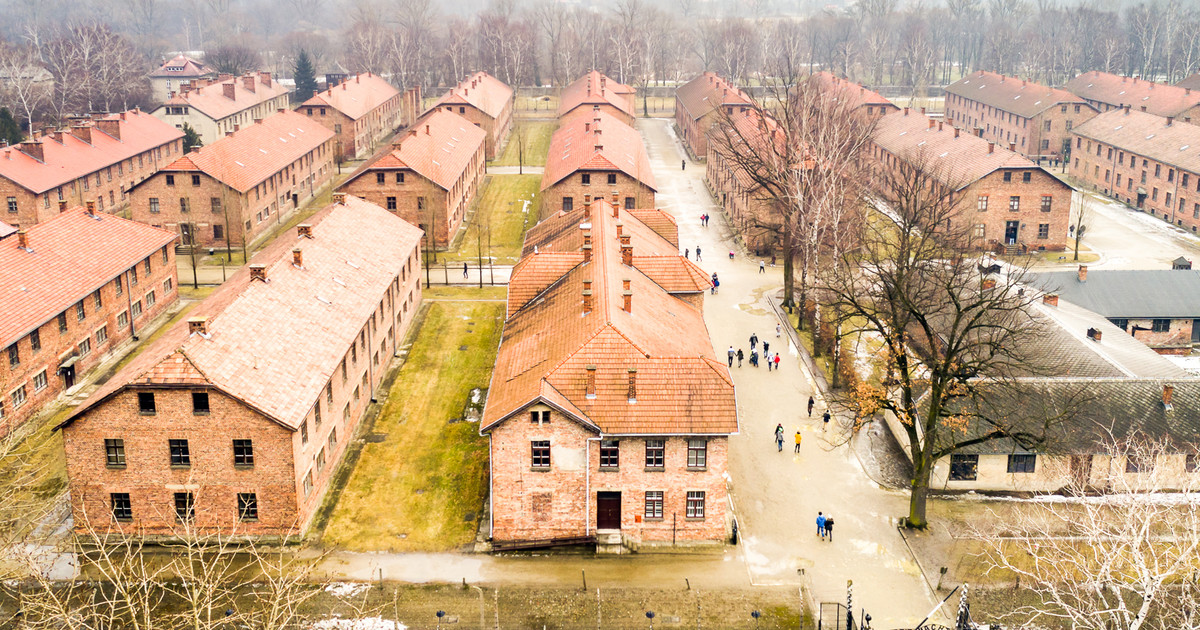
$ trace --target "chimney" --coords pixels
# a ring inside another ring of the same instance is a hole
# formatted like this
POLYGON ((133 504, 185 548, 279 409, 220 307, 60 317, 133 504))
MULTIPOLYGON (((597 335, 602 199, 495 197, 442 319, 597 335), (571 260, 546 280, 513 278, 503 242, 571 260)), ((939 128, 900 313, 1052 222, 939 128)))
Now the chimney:
POLYGON ((67 201, 65 200, 59 200, 58 202, 59 208, 59 212, 62 213, 66 211, 67 209, 67 201))
POLYGON ((272 75, 269 71, 267 72, 259 72, 260 82, 266 87, 271 87, 272 83, 272 75))
POLYGON ((360 83, 360 75, 355 75, 355 80, 356 84, 360 83))
POLYGON ((250 276, 250 281, 258 280, 263 282, 267 282, 266 269, 265 265, 261 264, 249 264, 250 276))
POLYGON ((591 216, 592 199, 590 194, 584 194, 584 218, 590 220, 591 216))
POLYGON ((597 142, 594 146, 594 151, 599 152, 603 151, 603 145, 598 143, 597 142))
POLYGON ((587 364, 585 368, 587 372, 585 395, 587 399, 596 399, 596 365, 592 364, 587 364))
POLYGON ((250 75, 242 77, 243 88, 253 93, 256 92, 255 77, 250 75))
POLYGON ((425 131, 426 135, 430 135, 430 126, 431 125, 427 124, 425 126, 425 131))
POLYGON ((278 108, 277 111, 278 114, 281 114, 288 110, 284 109, 286 108, 278 108))
POLYGON ((938 121, 937 126, 939 132, 941 132, 943 129, 943 121, 938 121))
POLYGON ((926 109, 925 107, 921 107, 920 110, 921 115, 926 115, 926 109))
POLYGON ((611 190, 611 204, 613 207, 613 214, 614 218, 618 216, 619 192, 616 190, 611 190))
POLYGON ((21 141, 16 147, 22 152, 40 162, 44 162, 43 146, 41 141, 37 140, 21 141))
POLYGON ((220 82, 230 81, 233 77, 233 75, 229 73, 220 73, 217 80, 220 82))
POLYGON ((1010 142, 1009 146, 1009 150, 1012 152, 1016 152, 1016 143, 1014 142, 1010 142))
POLYGON ((1088 269, 1088 265, 1078 265, 1078 282, 1085 283, 1087 278, 1088 269))
POLYGON ((1173 124, 1174 118, 1173 116, 1169 116, 1167 117, 1166 118, 1166 126, 1170 127, 1173 124))
POLYGON ((975 129, 975 133, 976 137, 982 138, 983 132, 983 128, 981 127, 976 127, 975 129))
POLYGON ((1190 88, 1185 88, 1185 95, 1190 95, 1190 88))
POLYGON ((192 317, 187 320, 188 322, 189 334, 193 334, 198 333, 202 335, 208 335, 207 321, 208 317, 192 317))
POLYGON ((298 237, 301 237, 311 239, 313 238, 312 225, 306 223, 302 223, 297 226, 297 231, 298 237))
POLYGON ((981 283, 981 289, 987 290, 994 289, 996 285, 996 280, 993 278, 984 278, 981 283))
POLYGON ((344 204, 346 199, 346 193, 342 192, 333 192, 332 195, 332 202, 335 204, 344 204))
POLYGON ((592 244, 592 237, 590 229, 590 224, 586 223, 580 224, 580 228, 583 232, 582 235, 583 242, 583 246, 588 246, 589 248, 592 244))
POLYGON ((995 147, 995 143, 989 141, 988 144, 988 151, 987 149, 988 154, 993 154, 994 152, 995 147))
POLYGON ((936 123, 933 119, 929 119, 928 122, 928 129, 933 129, 936 123))
POLYGON ((260 124, 262 123, 263 119, 261 118, 256 118, 252 120, 255 125, 260 124))
POLYGON ((954 128, 954 138, 958 138, 959 136, 960 131, 958 127, 954 128))
POLYGON ((28 234, 26 229, 21 229, 17 231, 18 239, 18 247, 21 249, 29 249, 28 238, 28 234))
POLYGON ((904 107, 906 108, 903 108, 903 115, 906 116, 907 116, 909 112, 909 108, 908 107, 904 107))
POLYGON ((1126 104, 1123 106, 1125 115, 1128 115, 1130 111, 1131 107, 1129 104, 1126 104))
POLYGON ((583 313, 586 314, 590 313, 593 309, 593 296, 591 288, 591 280, 585 280, 583 284, 584 288, 582 292, 583 300, 583 313))
POLYGON ((1164 384, 1162 388, 1162 402, 1165 407, 1170 408, 1172 404, 1174 386, 1169 384, 1164 384))
POLYGON ((592 257, 592 245, 589 243, 581 246, 583 257, 583 262, 590 262, 592 257))
POLYGON ((235 95, 236 85, 231 81, 222 83, 223 95, 227 98, 231 100, 235 100, 236 96, 235 95))
POLYGON ((623 229, 623 221, 619 220, 616 223, 617 233, 618 239, 625 243, 627 238, 624 234, 623 229))
POLYGON ((1142 105, 1140 108, 1140 111, 1145 112, 1147 111, 1147 107, 1146 105, 1142 105))
POLYGON ((85 204, 87 216, 95 216, 95 200, 87 200, 85 204))
POLYGON ((589 121, 585 122, 585 132, 590 132, 591 130, 591 123, 592 122, 589 121))
POLYGON ((303 257, 302 250, 298 247, 292 249, 292 254, 293 264, 295 267, 303 269, 303 257))
POLYGON ((628 368, 628 401, 635 404, 637 397, 636 380, 637 368, 628 368))
POLYGON ((83 141, 91 145, 91 127, 87 125, 79 125, 77 126, 72 126, 70 129, 71 134, 83 141))
POLYGON ((1100 342, 1102 337, 1102 331, 1095 328, 1088 328, 1086 332, 1087 337, 1092 340, 1096 342, 1100 342))
POLYGON ((236 133, 236 132, 240 131, 240 124, 235 124, 234 127, 233 131, 236 133))
POLYGON ((633 249, 632 245, 628 243, 628 235, 622 238, 623 241, 621 246, 622 264, 628 266, 633 266, 633 249))
POLYGON ((1043 295, 1043 303, 1044 305, 1057 307, 1058 305, 1059 295, 1052 293, 1047 293, 1043 295))

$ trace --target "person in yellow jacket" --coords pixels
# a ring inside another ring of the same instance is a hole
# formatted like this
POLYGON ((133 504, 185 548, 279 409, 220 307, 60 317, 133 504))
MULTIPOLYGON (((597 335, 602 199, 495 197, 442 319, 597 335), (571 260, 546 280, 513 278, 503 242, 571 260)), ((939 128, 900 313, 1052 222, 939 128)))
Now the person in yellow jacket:
POLYGON ((798 428, 795 434, 795 448, 794 452, 799 454, 801 446, 802 438, 801 432, 798 428))

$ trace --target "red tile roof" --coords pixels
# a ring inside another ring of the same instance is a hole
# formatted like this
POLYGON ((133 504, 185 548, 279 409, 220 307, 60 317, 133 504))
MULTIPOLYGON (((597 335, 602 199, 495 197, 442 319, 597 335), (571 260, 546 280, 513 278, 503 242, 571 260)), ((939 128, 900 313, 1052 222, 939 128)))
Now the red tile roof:
POLYGON ((1000 168, 1041 169, 1036 164, 1020 154, 998 145, 989 153, 989 141, 940 123, 934 123, 929 117, 910 111, 887 114, 879 119, 874 138, 874 143, 901 159, 911 160, 921 156, 937 166, 935 174, 942 183, 961 189, 1000 168))
MULTIPOLYGON (((720 155, 728 155, 732 148, 738 151, 749 150, 741 147, 753 147, 754 155, 782 157, 786 154, 784 133, 775 119, 756 108, 743 113, 739 112, 732 117, 733 128, 727 131, 723 127, 714 125, 709 132, 710 136, 709 146, 712 151, 720 155), (775 149, 768 145, 775 142, 775 149), (713 135, 717 140, 712 140, 713 135)), ((747 161, 729 157, 726 161, 726 167, 732 170, 733 177, 744 192, 758 188, 759 184, 745 168, 747 161)))
POLYGON ((752 99, 738 88, 730 84, 716 73, 712 72, 705 72, 701 75, 676 89, 676 96, 678 101, 693 120, 698 120, 720 106, 726 104, 753 104, 752 99))
POLYGON ((514 92, 512 88, 489 74, 481 71, 468 77, 445 93, 434 107, 448 104, 473 106, 494 119, 501 115, 507 103, 512 100, 514 92))
POLYGON ((630 96, 635 92, 634 88, 618 83, 594 69, 562 89, 557 115, 560 117, 582 106, 588 106, 608 104, 631 116, 635 116, 630 96))
POLYGON ((1068 82, 1064 87, 1071 92, 1085 99, 1097 101, 1116 106, 1131 105, 1132 109, 1140 111, 1144 105, 1146 112, 1162 116, 1178 116, 1187 110, 1200 104, 1200 90, 1194 91, 1188 88, 1096 71, 1092 71, 1080 75, 1068 82))
POLYGON ((181 91, 158 108, 156 112, 167 106, 188 106, 204 114, 214 120, 220 120, 286 94, 290 91, 277 81, 273 80, 268 72, 237 77, 199 87, 193 86, 185 93, 181 91), (254 92, 245 88, 246 78, 253 80, 255 87, 254 92), (225 85, 233 85, 233 98, 227 97, 225 85))
MULTIPOLYGON (((90 217, 83 208, 76 207, 28 228, 26 235, 29 250, 20 249, 18 235, 0 240, 0 305, 0 348, 7 346, 91 294, 143 259, 153 255, 176 239, 175 233, 102 213, 90 217)), ((152 264, 162 264, 157 257, 152 264)))
MULTIPOLYGON (((726 365, 716 357, 700 310, 672 296, 639 269, 623 266, 614 221, 597 220, 591 227, 594 246, 591 261, 575 265, 506 321, 481 427, 484 432, 539 399, 556 406, 585 425, 610 434, 731 434, 739 430, 734 390, 726 365), (588 366, 595 366, 595 396, 587 396, 588 366), (583 311, 584 282, 592 293, 592 310, 583 311), (629 285, 631 310, 623 309, 626 280, 629 285), (634 401, 630 396, 630 376, 635 379, 634 401)), ((598 203, 596 220, 611 212, 606 203, 598 203)), ((523 274, 514 274, 513 284, 524 283, 523 274)), ((546 282, 540 274, 536 282, 546 282)))
POLYGON ((0 149, 0 175, 35 194, 39 194, 181 138, 183 132, 145 112, 132 110, 127 112, 105 116, 100 120, 113 122, 88 122, 83 124, 89 129, 90 143, 70 133, 62 133, 58 139, 49 135, 36 141, 40 145, 43 156, 41 161, 22 152, 22 144, 0 149), (102 131, 101 127, 115 125, 119 128, 119 139, 102 131))
POLYGON ((649 227, 666 240, 678 250, 679 245, 678 226, 676 220, 670 213, 658 208, 645 208, 643 209, 632 209, 625 211, 649 227))
POLYGON ((368 72, 349 77, 341 84, 317 93, 301 106, 329 106, 354 120, 358 119, 392 99, 400 95, 400 92, 380 76, 368 72))
POLYGON ((9 224, 0 221, 0 239, 2 239, 15 233, 16 233, 17 229, 9 224))
POLYGON ((852 109, 868 105, 884 107, 886 109, 896 110, 900 108, 881 95, 860 85, 839 77, 829 72, 822 71, 813 74, 808 81, 811 86, 834 95, 835 100, 844 99, 852 105, 852 109))
POLYGON ((160 68, 149 75, 152 78, 179 78, 183 79, 196 78, 215 75, 216 71, 208 68, 204 63, 190 58, 184 55, 179 55, 164 63, 160 68))
POLYGON ((562 119, 559 127, 552 136, 540 190, 545 190, 562 179, 580 170, 619 170, 655 190, 654 176, 640 132, 615 117, 599 110, 589 112, 582 111, 562 119))
POLYGON ((241 192, 250 190, 280 170, 334 137, 334 133, 326 127, 304 115, 291 111, 286 111, 242 128, 233 134, 185 155, 164 167, 161 171, 201 171, 241 192))
POLYGON ((538 223, 527 231, 523 248, 523 257, 536 252, 580 252, 583 244, 583 230, 578 227, 582 223, 611 223, 610 231, 616 235, 616 223, 620 221, 622 233, 630 235, 635 254, 654 256, 679 254, 677 244, 666 239, 638 218, 632 211, 618 208, 618 217, 612 217, 612 205, 604 200, 596 199, 590 212, 590 219, 583 218, 590 211, 584 206, 569 212, 559 212, 538 223))
POLYGON ((1194 173, 1200 173, 1200 126, 1177 122, 1168 126, 1166 118, 1139 111, 1119 109, 1109 111, 1096 116, 1074 128, 1073 133, 1079 136, 1095 140, 1194 173))
POLYGON ((390 151, 382 151, 358 169, 342 184, 343 188, 365 173, 379 169, 400 169, 409 168, 448 191, 454 186, 479 152, 483 150, 486 139, 486 132, 458 114, 441 110, 433 110, 415 123, 401 136, 397 136, 397 140, 390 151))
POLYGON ((1200 73, 1193 74, 1176 83, 1174 86, 1191 90, 1200 90, 1200 73))
POLYGON ((1051 107, 1061 104, 1080 104, 1087 105, 1083 98, 1062 89, 1052 88, 1010 76, 984 71, 977 71, 946 87, 946 92, 952 94, 1028 118, 1034 116, 1051 107))
POLYGON ((101 401, 131 384, 204 383, 228 393, 286 427, 296 429, 307 415, 364 325, 377 309, 387 289, 420 242, 422 231, 377 206, 347 195, 345 203, 332 205, 311 218, 313 239, 299 237, 294 228, 253 258, 252 262, 265 265, 268 282, 250 281, 248 268, 243 268, 189 314, 189 318, 207 317, 208 335, 191 334, 187 321, 178 322, 118 372, 66 421, 71 423, 101 401), (304 267, 293 266, 291 249, 300 248, 304 267))

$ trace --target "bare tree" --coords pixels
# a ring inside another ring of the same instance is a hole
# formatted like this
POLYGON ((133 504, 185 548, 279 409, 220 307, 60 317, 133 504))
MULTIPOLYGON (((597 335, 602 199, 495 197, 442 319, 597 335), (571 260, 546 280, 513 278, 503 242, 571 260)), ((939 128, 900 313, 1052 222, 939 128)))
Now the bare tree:
POLYGON ((1090 225, 1093 218, 1092 202, 1090 198, 1086 193, 1080 192, 1075 192, 1074 195, 1078 201, 1075 210, 1073 214, 1071 230, 1074 241, 1073 254, 1073 261, 1077 262, 1079 259, 1079 253, 1081 241, 1090 225))
POLYGON ((208 51, 205 57, 206 63, 221 72, 237 76, 250 71, 258 70, 262 62, 261 56, 256 50, 247 45, 234 43, 229 43, 212 48, 208 51))
POLYGON ((49 74, 41 64, 38 54, 32 47, 15 45, 0 42, 0 99, 11 105, 14 110, 22 113, 25 132, 32 132, 34 118, 39 109, 48 102, 52 94, 53 84, 49 74))

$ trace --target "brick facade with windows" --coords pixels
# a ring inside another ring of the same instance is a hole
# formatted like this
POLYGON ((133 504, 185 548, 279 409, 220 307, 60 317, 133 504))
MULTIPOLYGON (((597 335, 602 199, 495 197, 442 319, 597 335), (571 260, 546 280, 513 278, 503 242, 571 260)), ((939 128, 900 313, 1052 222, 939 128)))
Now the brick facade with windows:
POLYGON ((369 156, 376 146, 399 128, 415 119, 413 112, 419 108, 420 90, 416 88, 402 94, 380 76, 366 73, 348 77, 341 83, 315 95, 297 107, 297 111, 335 132, 337 144, 344 159, 369 156))
POLYGON ((512 127, 512 118, 515 93, 513 89, 494 77, 484 72, 477 72, 462 81, 440 98, 433 108, 458 114, 486 132, 486 158, 490 160, 495 158, 502 147, 512 127))
POLYGON ((682 141, 694 156, 701 157, 708 155, 708 130, 722 118, 721 107, 732 107, 743 113, 755 105, 750 97, 714 72, 704 72, 702 75, 676 89, 675 120, 682 141))
POLYGON ((322 126, 297 113, 285 111, 232 133, 228 136, 179 158, 130 190, 132 219, 179 233, 181 243, 212 247, 240 247, 244 243, 251 243, 321 191, 333 178, 336 169, 334 135, 322 126))
POLYGON ((557 115, 561 120, 580 111, 586 112, 597 109, 629 125, 633 125, 636 117, 635 96, 636 90, 629 86, 618 83, 600 72, 593 70, 563 88, 560 94, 557 115))
POLYGON ((23 424, 62 393, 81 381, 86 374, 177 301, 177 274, 172 234, 111 215, 89 215, 84 208, 73 208, 27 230, 0 240, 0 300, 5 306, 0 325, 0 437, 23 424), (131 318, 131 308, 138 314, 131 318))
POLYGON ((419 307, 419 230, 382 209, 355 198, 335 195, 335 204, 279 238, 188 315, 123 368, 62 424, 75 525, 116 528, 151 536, 171 536, 177 531, 176 495, 190 493, 196 526, 202 531, 271 536, 303 534, 324 497, 338 464, 419 307))
POLYGON ((710 192, 726 214, 732 227, 739 233, 750 251, 759 256, 782 253, 782 240, 780 215, 771 196, 757 183, 733 152, 739 145, 752 143, 759 146, 753 152, 759 155, 768 155, 775 151, 768 147, 768 143, 783 141, 778 125, 773 118, 765 117, 755 108, 744 112, 739 108, 733 111, 727 110, 732 127, 710 127, 705 180, 710 192))
POLYGON ((985 71, 977 71, 946 87, 945 120, 952 125, 1034 159, 1046 158, 1061 159, 1070 154, 1070 131, 1097 114, 1098 110, 1084 99, 1064 90, 1044 86, 1025 80, 985 71))
POLYGON ((399 135, 389 151, 382 152, 357 169, 337 189, 367 200, 397 214, 410 223, 420 226, 439 248, 448 246, 462 225, 465 216, 486 174, 485 149, 487 132, 457 114, 438 109, 419 120, 406 133, 399 135))
POLYGON ((570 211, 582 204, 585 196, 610 199, 615 195, 619 204, 628 209, 654 207, 656 187, 648 156, 640 134, 632 127, 598 109, 587 111, 578 110, 562 119, 558 130, 553 134, 541 185, 541 215, 545 217, 560 211, 570 211))
POLYGON ((179 87, 178 93, 171 91, 164 103, 153 111, 154 116, 180 130, 187 124, 198 134, 205 145, 213 143, 240 128, 250 126, 258 120, 268 118, 289 107, 290 92, 285 86, 274 80, 269 72, 259 72, 237 77, 222 75, 215 80, 199 78, 179 87))
POLYGON ((1064 85, 1065 89, 1083 98, 1101 113, 1129 106, 1135 110, 1166 117, 1170 116, 1182 122, 1200 123, 1200 90, 1195 91, 1182 82, 1174 86, 1134 77, 1127 77, 1099 71, 1092 71, 1081 74, 1064 85))
POLYGON ((24 142, 0 150, 0 221, 17 226, 28 227, 58 215, 61 200, 74 207, 94 200, 98 211, 112 213, 127 206, 126 191, 181 155, 183 133, 144 112, 135 109, 117 114, 97 115, 89 119, 74 119, 66 129, 45 131, 24 142))

